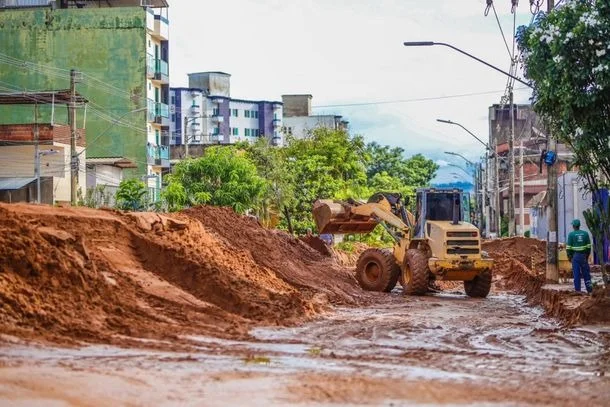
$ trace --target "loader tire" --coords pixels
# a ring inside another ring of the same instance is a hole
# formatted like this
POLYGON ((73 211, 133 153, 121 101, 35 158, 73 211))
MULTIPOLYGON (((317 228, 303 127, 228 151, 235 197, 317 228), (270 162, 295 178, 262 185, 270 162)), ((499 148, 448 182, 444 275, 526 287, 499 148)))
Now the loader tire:
POLYGON ((489 293, 491 287, 492 279, 492 274, 490 270, 486 270, 478 275, 473 280, 469 281, 464 281, 464 286, 466 294, 471 297, 480 298, 485 298, 489 293))
POLYGON ((405 267, 404 267, 400 277, 403 288, 405 294, 410 295, 423 295, 428 291, 428 287, 430 276, 428 265, 428 258, 422 251, 415 249, 409 249, 406 254, 405 259, 405 267))
POLYGON ((364 251, 359 257, 356 268, 356 278, 360 286, 365 290, 383 292, 390 292, 395 286, 399 277, 400 272, 400 268, 396 262, 394 255, 390 250, 384 249, 371 248, 364 251))

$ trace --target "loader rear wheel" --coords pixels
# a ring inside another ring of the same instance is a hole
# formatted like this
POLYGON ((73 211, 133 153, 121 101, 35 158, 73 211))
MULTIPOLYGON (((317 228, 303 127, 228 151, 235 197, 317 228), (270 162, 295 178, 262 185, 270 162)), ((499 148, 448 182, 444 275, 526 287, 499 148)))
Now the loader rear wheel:
POLYGON ((404 261, 405 265, 404 269, 401 273, 400 281, 405 294, 410 295, 424 295, 428 290, 428 286, 430 275, 427 256, 421 251, 416 249, 409 249, 406 254, 404 261))
POLYGON ((491 287, 492 279, 492 274, 490 270, 485 270, 477 276, 471 281, 464 281, 464 286, 466 294, 471 297, 480 298, 485 298, 489 293, 491 287))
POLYGON ((392 290, 395 286, 399 277, 400 272, 400 268, 396 262, 394 255, 390 250, 384 249, 371 248, 364 251, 359 257, 356 268, 356 277, 359 284, 363 289, 370 291, 388 292, 392 290))

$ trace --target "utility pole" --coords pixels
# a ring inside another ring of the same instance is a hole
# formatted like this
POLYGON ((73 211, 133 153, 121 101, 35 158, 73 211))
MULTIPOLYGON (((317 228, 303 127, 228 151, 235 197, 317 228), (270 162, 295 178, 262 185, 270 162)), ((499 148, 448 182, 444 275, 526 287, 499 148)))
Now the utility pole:
POLYGON ((185 115, 184 120, 184 128, 183 135, 185 146, 185 158, 188 158, 189 156, 189 147, 187 134, 187 127, 188 119, 185 115))
POLYGON ((486 238, 489 238, 491 217, 490 215, 491 205, 491 201, 489 197, 490 187, 489 180, 490 182, 490 168, 489 151, 486 151, 485 174, 485 184, 483 192, 483 202, 485 214, 484 213, 485 223, 485 234, 486 238))
POLYGON ((498 233, 498 237, 502 237, 502 209, 501 207, 502 201, 500 198, 500 157, 497 151, 495 153, 496 160, 495 158, 495 172, 496 194, 495 198, 496 202, 496 232, 498 233))
POLYGON ((39 140, 38 112, 39 114, 38 106, 37 102, 34 107, 34 114, 35 120, 34 125, 35 155, 35 175, 37 182, 37 188, 36 203, 41 204, 41 184, 40 175, 41 177, 40 171, 41 171, 40 167, 39 140))
POLYGON ((514 151, 515 131, 514 105, 513 90, 511 85, 509 92, 510 115, 511 123, 511 131, 509 141, 509 160, 508 164, 509 174, 508 203, 508 236, 511 237, 515 236, 515 169, 515 155, 514 151))
POLYGON ((520 225, 519 236, 524 236, 525 229, 524 224, 525 218, 524 214, 525 210, 524 205, 524 162, 523 141, 521 138, 520 142, 519 165, 520 168, 519 173, 519 205, 520 209, 519 216, 519 223, 520 225))
MULTIPOLYGON (((546 277, 546 281, 555 282, 559 281, 558 268, 558 218, 557 209, 558 205, 557 190, 557 169, 555 165, 547 166, 547 191, 549 207, 548 220, 547 254, 546 277)), ((556 152, 557 148, 557 144, 550 129, 547 129, 548 135, 548 139, 547 150, 556 152)), ((547 12, 550 13, 554 7, 554 0, 547 0, 547 12)))
POLYGON ((79 168, 79 158, 76 149, 76 140, 77 136, 76 125, 76 81, 77 71, 73 69, 70 72, 70 102, 68 107, 69 113, 69 121, 71 133, 70 141, 71 157, 71 205, 76 205, 77 201, 78 176, 79 168))

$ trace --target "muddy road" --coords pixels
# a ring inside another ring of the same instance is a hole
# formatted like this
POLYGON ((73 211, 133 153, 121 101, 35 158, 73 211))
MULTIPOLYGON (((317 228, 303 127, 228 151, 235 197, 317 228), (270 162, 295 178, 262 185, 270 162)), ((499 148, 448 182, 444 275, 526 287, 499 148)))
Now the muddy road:
POLYGON ((0 405, 194 405, 215 406, 238 405, 411 405, 432 404, 455 405, 610 405, 610 329, 597 327, 563 328, 554 320, 543 317, 542 309, 528 306, 523 297, 505 293, 497 293, 484 300, 470 299, 459 293, 445 293, 416 298, 402 296, 397 290, 390 295, 380 295, 376 306, 357 308, 338 308, 317 320, 295 328, 257 328, 251 331, 255 340, 235 341, 193 336, 185 338, 189 348, 177 351, 173 343, 155 342, 153 351, 148 342, 138 349, 95 346, 64 348, 31 345, 10 337, 3 337, 0 347, 0 405))

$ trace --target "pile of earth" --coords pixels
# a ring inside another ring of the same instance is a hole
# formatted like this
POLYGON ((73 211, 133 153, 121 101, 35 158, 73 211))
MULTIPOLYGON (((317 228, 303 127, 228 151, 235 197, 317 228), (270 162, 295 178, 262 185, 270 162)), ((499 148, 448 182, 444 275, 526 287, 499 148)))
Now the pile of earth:
POLYGON ((586 296, 574 292, 570 282, 562 285, 552 284, 546 284, 546 242, 541 240, 518 237, 483 242, 483 248, 494 260, 494 290, 512 291, 525 295, 528 301, 533 304, 542 306, 548 315, 558 318, 568 325, 606 323, 610 322, 610 291, 606 288, 596 288, 592 296, 586 296))
POLYGON ((139 338, 166 339, 178 344, 188 335, 202 334, 229 337, 245 337, 252 325, 296 324, 327 310, 329 304, 352 304, 366 301, 366 294, 360 290, 351 272, 293 237, 282 232, 264 229, 250 219, 223 208, 202 207, 166 216, 153 213, 123 213, 115 211, 13 204, 0 206, 0 332, 28 338, 65 342, 85 341, 94 342, 129 343, 139 338))

